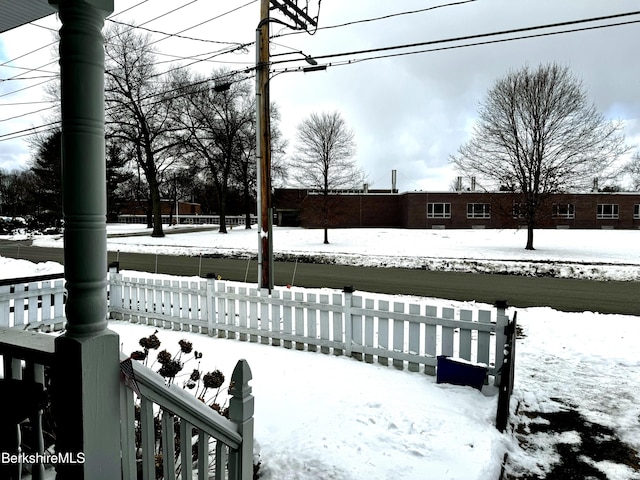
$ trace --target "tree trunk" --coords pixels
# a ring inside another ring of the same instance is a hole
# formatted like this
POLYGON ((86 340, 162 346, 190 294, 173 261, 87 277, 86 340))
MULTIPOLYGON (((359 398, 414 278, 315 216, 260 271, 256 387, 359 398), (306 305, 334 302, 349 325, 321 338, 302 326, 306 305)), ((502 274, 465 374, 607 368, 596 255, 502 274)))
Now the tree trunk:
POLYGON ((328 228, 325 227, 324 230, 324 244, 329 244, 328 235, 328 228))
POLYGON ((251 221, 252 205, 249 184, 246 182, 244 182, 244 187, 243 196, 244 200, 245 218, 245 229, 251 229, 251 221))
POLYGON ((152 237, 164 237, 162 222, 162 216, 161 201, 158 183, 154 181, 150 182, 150 186, 152 203, 153 225, 152 237))
POLYGON ((153 228, 153 223, 152 204, 151 199, 149 199, 146 204, 146 209, 145 211, 147 224, 147 228, 153 228))
POLYGON ((227 233, 226 218, 226 195, 224 192, 220 192, 218 196, 219 200, 219 216, 220 220, 219 233, 227 233))
POLYGON ((528 250, 534 250, 533 242, 534 230, 534 226, 535 226, 533 222, 528 222, 527 225, 527 243, 525 249, 528 250))

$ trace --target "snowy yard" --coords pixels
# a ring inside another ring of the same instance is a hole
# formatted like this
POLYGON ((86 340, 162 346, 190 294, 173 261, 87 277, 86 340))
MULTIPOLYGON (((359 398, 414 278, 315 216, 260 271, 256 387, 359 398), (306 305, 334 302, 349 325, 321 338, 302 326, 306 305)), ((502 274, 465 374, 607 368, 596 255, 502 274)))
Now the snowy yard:
MULTIPOLYGON (((592 478, 612 480, 640 479, 640 361, 637 354, 640 323, 637 316, 605 315, 596 312, 566 313, 546 308, 517 309, 522 336, 518 341, 514 397, 511 401, 515 428, 501 435, 494 427, 497 398, 494 387, 485 387, 482 393, 469 388, 435 384, 435 378, 344 358, 163 330, 158 333, 164 347, 175 351, 179 339, 189 337, 195 349, 204 352, 202 370, 219 368, 229 376, 236 361, 246 357, 253 371, 253 392, 256 398, 256 440, 264 479, 405 479, 498 480, 506 452, 509 459, 506 475, 515 478, 592 478), (552 471, 556 466, 569 464, 572 457, 577 477, 552 471), (569 416, 575 420, 569 425, 557 420, 569 416)), ((275 229, 275 252, 328 256, 350 264, 415 266, 426 263, 460 270, 473 261, 490 269, 507 267, 523 273, 553 266, 559 276, 640 281, 640 255, 637 231, 536 231, 536 251, 524 252, 524 232, 491 230, 437 231, 414 231, 383 229, 330 231, 331 244, 325 247, 319 230, 275 229)), ((197 254, 218 252, 240 255, 255 251, 257 232, 234 228, 228 236, 210 232, 169 235, 164 238, 136 237, 109 238, 109 249, 125 251, 155 251, 197 254)), ((0 276, 10 277, 61 270, 59 264, 35 265, 23 261, 0 258, 0 276)), ((153 332, 145 327, 112 321, 111 327, 120 334, 124 352, 138 349, 138 339, 153 332)), ((488 306, 432 298, 431 304, 477 309, 488 306)), ((41 237, 36 244, 61 246, 60 239, 41 237)))

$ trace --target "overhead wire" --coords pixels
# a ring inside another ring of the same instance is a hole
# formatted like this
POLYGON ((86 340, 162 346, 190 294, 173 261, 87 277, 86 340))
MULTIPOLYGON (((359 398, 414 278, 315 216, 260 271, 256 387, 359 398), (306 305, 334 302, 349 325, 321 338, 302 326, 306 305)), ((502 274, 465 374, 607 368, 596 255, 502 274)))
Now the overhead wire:
MULTIPOLYGON (((370 53, 375 53, 400 49, 414 48, 419 46, 423 46, 482 38, 492 36, 503 35, 562 26, 576 25, 582 23, 606 20, 640 14, 640 11, 612 15, 522 28, 453 38, 363 50, 317 56, 313 58, 318 59, 332 58, 370 53)), ((512 41, 524 39, 563 34, 640 23, 640 19, 604 25, 598 25, 567 30, 514 37, 436 48, 369 57, 330 63, 324 66, 341 66, 370 60, 423 53, 512 41)), ((306 66, 292 69, 288 68, 281 70, 272 70, 273 74, 307 70, 306 66)), ((242 72, 247 73, 256 67, 250 67, 230 72, 225 76, 233 76, 242 72)), ((296 59, 272 62, 272 65, 300 61, 296 59)), ((395 14, 383 17, 376 17, 380 19, 388 18, 395 16, 417 12, 413 11, 395 14)), ((226 52, 215 52, 212 56, 227 54, 241 46, 237 46, 226 52)), ((184 68, 198 62, 204 61, 207 59, 196 59, 193 63, 173 69, 184 68)), ((0 135, 0 142, 4 139, 12 133, 0 135)), ((462 2, 456 2, 456 4, 468 3, 476 0, 467 0, 462 2)), ((204 79, 201 83, 213 81, 217 79, 204 79)), ((430 7, 430 9, 454 5, 448 4, 437 7, 430 7)), ((251 42, 242 45, 243 48, 255 43, 251 42)), ((353 24, 354 22, 335 26, 344 26, 353 24)), ((363 21, 373 21, 376 19, 364 19, 363 21)), ((23 133, 19 131, 12 134, 23 133)))
MULTIPOLYGON (((229 50, 224 50, 202 54, 208 56, 202 59, 193 59, 193 57, 185 57, 173 56, 173 58, 180 60, 194 60, 187 65, 180 67, 174 67, 171 71, 190 66, 200 62, 210 61, 217 56, 243 49, 253 44, 253 42, 243 44, 238 42, 225 42, 211 41, 204 39, 200 39, 193 37, 188 37, 188 39, 212 43, 228 44, 234 46, 229 50)), ((110 17, 108 18, 111 22, 121 24, 132 28, 146 29, 143 26, 173 13, 200 0, 193 0, 187 3, 146 21, 139 25, 132 25, 114 20, 110 17)), ((251 1, 195 25, 182 30, 178 34, 186 31, 208 22, 222 17, 256 2, 258 0, 251 0, 251 1)), ((36 68, 12 67, 15 68, 22 68, 26 71, 4 80, 20 79, 22 75, 39 70, 58 61, 57 59, 47 64, 36 68)), ((0 64, 0 66, 4 66, 18 59, 36 52, 53 45, 58 42, 52 42, 52 43, 0 64)), ((38 84, 8 92, 0 95, 0 98, 6 96, 31 88, 34 88, 42 84, 38 84)), ((116 16, 144 3, 149 0, 145 0, 129 8, 112 16, 116 16)), ((178 35, 155 30, 155 33, 166 35, 165 39, 174 36, 178 35)), ((49 28, 37 24, 33 23, 34 27, 49 28)), ((161 39, 151 44, 164 40, 164 39, 161 39)), ((108 42, 109 38, 104 41, 108 42)))
MULTIPOLYGON (((477 1, 478 0, 463 0, 455 2, 428 7, 422 9, 410 10, 384 15, 382 16, 356 20, 338 24, 325 26, 316 28, 316 31, 338 28, 377 21, 384 20, 400 16, 416 14, 443 8, 460 5, 477 1)), ((272 37, 274 38, 305 33, 305 31, 297 30, 275 35, 272 37)))
MULTIPOLYGON (((640 11, 636 11, 619 14, 596 17, 578 20, 554 23, 499 31, 487 33, 463 36, 398 45, 352 51, 321 55, 314 55, 314 59, 318 59, 333 58, 394 50, 412 48, 423 46, 446 43, 471 40, 481 38, 519 33, 530 31, 568 26, 583 23, 608 20, 636 15, 640 15, 640 11)), ((599 28, 604 28, 605 26, 595 26, 574 30, 578 31, 599 28)), ((617 26, 632 23, 637 23, 637 21, 630 21, 606 26, 617 26)), ((271 65, 275 64, 291 62, 291 60, 274 61, 271 65)), ((571 30, 564 32, 550 32, 549 35, 556 33, 571 33, 571 30)), ((509 39, 504 40, 509 42, 509 39)))

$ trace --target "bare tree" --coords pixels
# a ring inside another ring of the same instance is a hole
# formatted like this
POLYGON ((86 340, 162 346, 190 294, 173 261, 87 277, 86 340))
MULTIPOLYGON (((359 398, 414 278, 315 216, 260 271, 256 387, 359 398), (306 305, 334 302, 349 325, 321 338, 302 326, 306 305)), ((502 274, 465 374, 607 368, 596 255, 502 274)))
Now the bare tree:
POLYGON ((533 250, 533 234, 542 205, 549 194, 586 188, 593 178, 605 175, 619 155, 626 151, 620 123, 607 121, 587 99, 587 94, 581 82, 569 73, 568 68, 549 63, 534 70, 527 67, 511 72, 497 81, 480 104, 479 117, 470 141, 460 147, 458 154, 451 157, 451 162, 463 173, 495 182, 501 189, 520 193, 522 201, 518 206, 518 213, 526 222, 528 231, 526 249, 533 250))
POLYGON ((324 229, 324 243, 328 245, 328 229, 331 211, 329 199, 329 194, 331 190, 353 187, 362 183, 364 176, 363 172, 356 164, 354 157, 356 149, 353 131, 349 129, 339 112, 334 111, 329 113, 324 112, 320 114, 313 113, 298 125, 296 151, 290 163, 293 170, 292 178, 303 187, 317 190, 323 196, 320 215, 324 229))
POLYGON ((633 156, 631 160, 623 167, 623 172, 630 177, 632 190, 636 191, 640 191, 640 152, 636 152, 633 156))
MULTIPOLYGON (((255 114, 253 120, 246 124, 243 133, 238 137, 241 144, 239 157, 232 167, 233 180, 241 196, 245 218, 245 229, 251 229, 251 213, 255 211, 254 204, 257 185, 256 170, 256 147, 255 114)), ((287 142, 283 137, 279 128, 280 116, 277 105, 272 104, 270 108, 271 154, 271 178, 274 185, 283 183, 286 178, 287 170, 283 160, 287 142)))
POLYGON ((160 237, 164 235, 162 224, 160 187, 163 170, 171 166, 176 157, 175 149, 180 144, 177 139, 176 129, 171 121, 169 103, 172 94, 155 70, 155 57, 150 44, 150 36, 137 33, 132 28, 115 24, 106 34, 108 40, 105 44, 107 63, 105 90, 107 122, 107 135, 111 138, 127 143, 133 147, 134 157, 145 176, 149 191, 153 221, 152 236, 160 237))
POLYGON ((255 111, 249 85, 224 71, 213 72, 212 80, 219 79, 213 89, 207 78, 182 73, 174 78, 174 85, 183 92, 176 100, 173 114, 184 130, 186 147, 191 153, 192 160, 208 172, 207 179, 213 186, 217 197, 220 219, 220 233, 227 233, 226 224, 226 206, 234 166, 240 161, 244 154, 245 138, 254 123, 255 111))

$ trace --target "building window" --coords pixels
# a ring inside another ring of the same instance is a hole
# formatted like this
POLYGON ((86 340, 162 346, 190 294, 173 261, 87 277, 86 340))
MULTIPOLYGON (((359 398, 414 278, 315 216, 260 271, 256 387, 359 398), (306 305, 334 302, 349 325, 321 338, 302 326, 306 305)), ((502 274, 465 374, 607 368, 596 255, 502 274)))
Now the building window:
POLYGON ((597 219, 619 219, 619 204, 597 204, 597 219))
POLYGON ((451 203, 427 203, 427 218, 451 218, 451 203))
POLYGON ((640 219, 640 204, 635 204, 634 207, 633 219, 640 219))
POLYGON ((521 218, 525 218, 526 216, 526 204, 524 203, 515 203, 514 201, 513 206, 513 218, 516 219, 521 218))
POLYGON ((474 203, 468 203, 467 206, 467 218, 477 218, 488 219, 491 217, 490 212, 490 204, 474 203))
POLYGON ((553 218, 571 219, 575 219, 575 206, 572 204, 553 204, 553 218))

